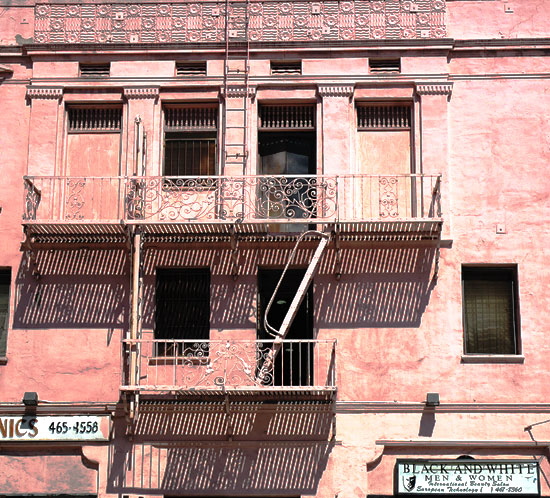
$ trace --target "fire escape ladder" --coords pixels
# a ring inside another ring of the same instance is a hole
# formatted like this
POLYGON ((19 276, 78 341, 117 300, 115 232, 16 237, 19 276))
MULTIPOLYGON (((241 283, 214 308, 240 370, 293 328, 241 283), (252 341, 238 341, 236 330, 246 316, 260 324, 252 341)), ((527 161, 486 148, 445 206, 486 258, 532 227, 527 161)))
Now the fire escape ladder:
POLYGON ((224 100, 222 119, 222 175, 241 175, 246 174, 248 151, 247 137, 249 82, 249 57, 248 16, 249 0, 226 0, 225 7, 225 50, 223 94, 224 100))
POLYGON ((267 352, 265 360, 257 375, 257 383, 261 384, 271 370, 275 361, 277 355, 281 349, 284 340, 289 331, 293 321, 312 281, 322 256, 330 240, 330 235, 326 233, 313 230, 308 230, 300 235, 292 251, 274 291, 266 308, 264 319, 264 325, 267 332, 275 338, 272 348, 267 352), (300 244, 307 235, 315 235, 320 236, 320 241, 316 248, 302 280, 285 316, 279 330, 277 330, 269 324, 267 317, 287 271, 289 268, 300 244))

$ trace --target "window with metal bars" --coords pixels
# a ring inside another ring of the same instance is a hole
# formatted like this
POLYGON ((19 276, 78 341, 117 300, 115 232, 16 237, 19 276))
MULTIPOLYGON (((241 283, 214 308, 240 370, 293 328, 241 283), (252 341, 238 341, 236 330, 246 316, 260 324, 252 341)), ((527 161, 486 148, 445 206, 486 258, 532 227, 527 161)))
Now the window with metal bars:
POLYGON ((278 75, 280 74, 285 75, 294 74, 298 75, 302 74, 302 64, 300 60, 296 61, 271 61, 270 63, 271 75, 278 75))
POLYGON ((164 109, 164 165, 163 172, 164 176, 210 176, 216 174, 217 137, 218 119, 217 106, 199 106, 197 107, 168 107, 164 109))
POLYGON ((180 77, 191 76, 207 76, 207 68, 206 61, 198 61, 196 62, 176 62, 176 76, 182 76, 180 77))
POLYGON ((96 63, 92 64, 84 63, 80 63, 79 68, 80 76, 87 78, 104 78, 110 76, 110 63, 96 63))
POLYGON ((101 106, 99 107, 69 107, 67 111, 68 113, 68 131, 72 133, 111 132, 120 132, 122 124, 122 107, 111 107, 101 106))
POLYGON ((396 130, 409 130, 411 127, 411 106, 400 104, 390 104, 386 105, 370 104, 358 104, 357 109, 357 125, 359 130, 395 129, 396 130))
POLYGON ((7 350, 7 341, 9 317, 9 303, 11 276, 11 269, 0 269, 0 358, 5 357, 7 350))
POLYGON ((463 317, 465 340, 465 354, 519 354, 519 332, 517 306, 517 267, 476 267, 464 266, 462 270, 463 304, 463 317))
POLYGON ((394 59, 369 59, 369 71, 372 73, 399 73, 401 70, 401 60, 398 58, 394 59))
POLYGON ((199 356, 207 354, 208 348, 202 341, 209 340, 210 326, 210 268, 164 268, 156 271, 156 306, 154 335, 156 339, 161 341, 157 343, 156 354, 162 356, 180 355, 193 356, 199 356))

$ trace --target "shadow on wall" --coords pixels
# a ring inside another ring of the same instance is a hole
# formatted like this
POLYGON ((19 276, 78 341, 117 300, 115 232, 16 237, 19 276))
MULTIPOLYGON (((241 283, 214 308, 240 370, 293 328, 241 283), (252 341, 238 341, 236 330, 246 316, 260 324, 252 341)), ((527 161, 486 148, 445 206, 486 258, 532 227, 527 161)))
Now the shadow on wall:
MULTIPOLYGON (((342 250, 342 276, 339 281, 334 278, 318 279, 315 288, 315 297, 316 323, 319 328, 382 327, 419 327, 421 318, 427 306, 433 285, 432 272, 435 256, 435 247, 415 247, 347 249, 342 250)), ((327 256, 319 273, 328 273, 335 265, 335 251, 330 251, 327 256)))
POLYGON ((172 250, 152 249, 146 252, 144 258, 143 305, 142 323, 145 329, 154 329, 155 309, 155 292, 156 268, 185 267, 208 267, 211 271, 211 298, 210 302, 211 314, 210 325, 212 329, 221 329, 225 330, 255 328, 256 309, 255 305, 257 285, 256 272, 256 267, 242 269, 240 276, 235 281, 232 277, 232 263, 231 252, 226 249, 213 250, 206 247, 198 247, 188 246, 184 249, 172 250))
POLYGON ((128 270, 127 251, 120 249, 77 249, 75 250, 38 250, 33 264, 25 253, 17 275, 15 301, 14 328, 38 329, 47 328, 123 328, 128 321, 128 270))
MULTIPOLYGON (((336 280, 336 254, 332 248, 326 252, 315 280, 314 305, 316 326, 320 328, 418 327, 432 288, 431 274, 435 256, 435 248, 427 246, 405 247, 346 248, 341 250, 341 280, 336 280)), ((127 250, 119 249, 38 250, 34 265, 24 256, 17 275, 14 322, 14 328, 118 328, 126 326, 128 319, 129 285, 129 264, 127 250)), ((282 268, 288 259, 292 247, 239 250, 239 278, 232 280, 233 260, 230 250, 188 246, 177 250, 149 250, 144 254, 143 325, 147 330, 154 327, 156 267, 209 267, 211 271, 211 328, 223 330, 256 328, 257 268, 282 268)), ((305 268, 311 259, 314 247, 297 251, 294 266, 305 268)))
POLYGON ((248 402, 231 405, 229 415, 224 401, 211 401, 207 406, 201 401, 170 405, 168 410, 166 405, 158 407, 154 402, 142 401, 134 432, 136 440, 175 441, 225 441, 230 434, 233 440, 274 441, 327 441, 331 432, 334 418, 333 408, 330 404, 311 402, 307 404, 287 403, 267 404, 248 402))
MULTIPOLYGON (((314 281, 314 310, 316 327, 324 328, 418 327, 429 300, 433 285, 432 274, 436 251, 435 246, 379 247, 346 248, 341 250, 341 279, 336 279, 336 253, 333 248, 329 249, 323 259, 314 281)), ((238 254, 239 264, 239 277, 234 281, 231 276, 233 269, 231 251, 224 249, 215 250, 197 247, 180 250, 150 250, 145 257, 143 297, 143 326, 150 329, 154 327, 155 291, 155 272, 157 267, 209 267, 211 271, 211 328, 228 330, 256 328, 256 312, 257 274, 258 268, 283 268, 288 260, 292 246, 256 249, 240 249, 238 254)), ((315 246, 298 250, 294 262, 293 267, 305 268, 311 260, 315 246)))
POLYGON ((254 446, 227 447, 220 445, 173 447, 145 443, 123 448, 112 445, 107 488, 108 493, 133 493, 213 495, 229 496, 263 494, 288 494, 290 489, 294 495, 315 494, 333 445, 328 442, 311 443, 289 443, 283 446, 260 442, 254 446))

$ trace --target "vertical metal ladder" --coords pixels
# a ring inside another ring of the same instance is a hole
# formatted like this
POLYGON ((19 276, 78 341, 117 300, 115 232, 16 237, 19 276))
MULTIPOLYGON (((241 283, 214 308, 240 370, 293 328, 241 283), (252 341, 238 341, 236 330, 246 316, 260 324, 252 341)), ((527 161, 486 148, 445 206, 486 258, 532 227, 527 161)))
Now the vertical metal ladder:
POLYGON ((249 0, 225 0, 225 52, 223 94, 224 100, 222 116, 222 175, 243 175, 247 173, 248 148, 247 135, 248 108, 247 104, 249 89, 249 38, 248 34, 249 14, 249 0))

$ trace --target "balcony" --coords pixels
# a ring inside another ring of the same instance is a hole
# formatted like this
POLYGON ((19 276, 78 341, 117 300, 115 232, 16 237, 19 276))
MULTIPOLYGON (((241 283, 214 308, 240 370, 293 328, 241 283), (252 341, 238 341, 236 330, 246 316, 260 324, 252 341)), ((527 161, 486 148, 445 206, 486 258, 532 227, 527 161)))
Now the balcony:
POLYGON ((278 343, 274 340, 188 340, 126 339, 124 343, 123 370, 127 375, 121 387, 122 391, 151 395, 157 393, 191 397, 204 395, 229 394, 239 396, 284 396, 295 399, 331 400, 336 392, 336 340, 285 340, 278 343))
POLYGON ((343 232, 416 234, 435 239, 442 223, 440 207, 440 175, 409 174, 405 175, 339 175, 267 176, 145 177, 25 177, 25 203, 24 224, 32 235, 80 235, 121 233, 125 225, 140 225, 144 233, 163 234, 227 234, 233 231, 244 234, 299 231, 304 227, 315 223, 321 228, 336 224, 343 232))

